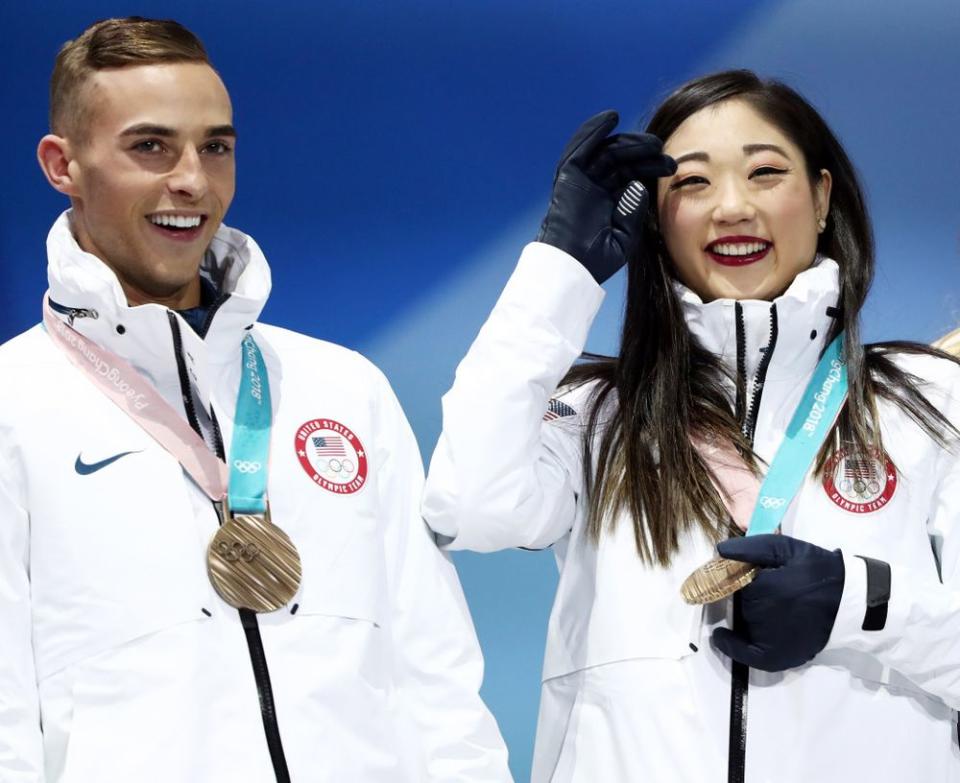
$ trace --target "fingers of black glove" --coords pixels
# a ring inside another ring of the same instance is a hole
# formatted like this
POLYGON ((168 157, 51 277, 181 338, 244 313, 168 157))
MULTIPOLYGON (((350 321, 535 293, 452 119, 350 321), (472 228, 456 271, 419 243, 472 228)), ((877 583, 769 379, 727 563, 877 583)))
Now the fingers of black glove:
POLYGON ((741 610, 745 613, 751 613, 759 607, 764 608, 783 599, 784 593, 788 591, 791 584, 790 575, 784 580, 784 572, 790 570, 789 567, 774 569, 762 569, 751 582, 739 591, 741 610))
POLYGON ((769 534, 757 535, 733 538, 720 542, 717 546, 718 553, 723 557, 728 559, 751 563, 765 567, 771 568, 780 566, 790 561, 796 554, 797 546, 797 540, 785 535, 769 534))
POLYGON ((578 128, 565 147, 557 167, 558 172, 562 168, 570 164, 583 168, 603 141, 616 126, 619 120, 618 112, 612 110, 608 110, 599 113, 588 119, 578 128))
POLYGON ((632 161, 655 160, 662 157, 662 144, 657 137, 645 134, 615 134, 608 137, 597 148, 594 155, 594 159, 604 158, 616 165, 632 161))
POLYGON ((675 161, 662 153, 662 145, 657 137, 629 135, 623 134, 610 137, 595 150, 587 165, 586 171, 591 178, 595 180, 606 178, 614 171, 627 169, 632 172, 632 178, 655 178, 675 172, 675 161))
MULTIPOLYGON (((647 181, 657 179, 660 175, 651 171, 651 164, 641 162, 609 167, 602 172, 595 170, 590 174, 591 180, 598 186, 611 193, 622 191, 633 180, 647 181)), ((658 171, 662 171, 662 166, 658 164, 654 167, 658 171)))
POLYGON ((728 628, 716 628, 712 634, 711 640, 715 649, 732 659, 754 668, 763 668, 764 656, 764 650, 757 645, 747 641, 728 628))
POLYGON ((647 157, 653 157, 662 153, 662 144, 658 138, 649 134, 627 133, 610 134, 596 147, 595 155, 612 155, 617 158, 626 155, 641 155, 647 157))

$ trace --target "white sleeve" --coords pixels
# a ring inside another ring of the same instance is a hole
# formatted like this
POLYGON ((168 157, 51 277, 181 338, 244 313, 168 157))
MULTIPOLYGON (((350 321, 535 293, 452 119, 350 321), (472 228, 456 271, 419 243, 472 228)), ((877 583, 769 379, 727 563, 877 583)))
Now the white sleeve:
POLYGON ((11 783, 41 783, 44 778, 42 739, 40 724, 39 699, 32 643, 29 571, 29 518, 24 508, 14 500, 15 493, 3 483, 13 473, 4 465, 0 470, 0 633, 3 653, 0 659, 0 780, 11 783))
POLYGON ((419 780, 431 783, 510 783, 512 779, 507 764, 507 750, 495 720, 479 696, 483 673, 483 662, 479 645, 453 562, 437 548, 435 538, 420 516, 419 503, 423 486, 422 461, 413 433, 386 379, 380 374, 382 387, 377 435, 380 460, 379 503, 388 518, 385 539, 390 615, 388 622, 393 643, 401 727, 419 780))
MULTIPOLYGON (((924 691, 940 698, 953 709, 960 709, 960 456, 956 442, 951 449, 940 451, 935 466, 937 483, 926 524, 936 567, 921 569, 894 562, 889 563, 890 588, 886 619, 881 630, 869 631, 862 628, 868 601, 868 569, 865 561, 854 553, 843 552, 846 574, 842 599, 828 647, 846 647, 867 653, 906 677, 924 691)), ((943 401, 931 399, 955 425, 960 421, 960 392, 955 388, 943 401)))
POLYGON ((556 542, 571 529, 581 480, 579 436, 559 427, 543 425, 543 416, 561 379, 582 351, 590 326, 603 299, 603 290, 581 264, 564 252, 539 242, 526 246, 517 267, 481 331, 458 368, 453 386, 443 399, 443 430, 431 461, 423 507, 426 520, 449 548, 489 551, 513 547, 543 548, 556 542))

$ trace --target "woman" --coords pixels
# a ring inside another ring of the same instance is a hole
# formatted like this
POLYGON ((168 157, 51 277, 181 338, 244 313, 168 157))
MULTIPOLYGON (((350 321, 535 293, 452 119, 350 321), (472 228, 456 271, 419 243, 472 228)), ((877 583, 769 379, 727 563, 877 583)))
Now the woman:
POLYGON ((960 703, 960 548, 954 526, 960 518, 960 460, 957 455, 960 369, 943 353, 906 343, 863 347, 857 321, 874 270, 871 233, 856 172, 833 134, 806 100, 784 85, 737 70, 709 76, 680 87, 657 111, 644 134, 609 135, 618 120, 612 111, 594 117, 579 130, 561 159, 539 241, 530 245, 444 399, 444 430, 432 462, 424 508, 427 520, 452 548, 555 547, 561 574, 549 626, 533 779, 537 781, 741 781, 960 780, 956 709, 960 703), (749 473, 767 474, 795 413, 809 403, 818 436, 807 463, 792 466, 799 490, 781 503, 780 535, 739 536, 729 514, 733 498, 710 453, 736 454, 749 473), (628 261, 627 303, 619 355, 574 365, 603 295, 599 284, 628 261), (680 584, 717 550, 725 557, 761 565, 760 574, 733 599, 695 607, 681 600, 680 584), (832 387, 810 383, 842 347, 848 393, 836 420, 819 405, 832 387), (645 193, 631 181, 642 180, 655 203, 645 215, 645 193))

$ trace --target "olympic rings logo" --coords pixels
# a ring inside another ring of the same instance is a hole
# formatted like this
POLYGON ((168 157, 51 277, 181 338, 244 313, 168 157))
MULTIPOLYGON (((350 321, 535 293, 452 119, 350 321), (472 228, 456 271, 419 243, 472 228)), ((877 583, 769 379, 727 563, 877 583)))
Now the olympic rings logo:
POLYGON ((350 478, 357 469, 353 461, 347 458, 341 459, 332 458, 330 459, 320 459, 317 463, 317 469, 319 473, 329 478, 338 478, 346 480, 350 478))
POLYGON ((260 551, 256 544, 252 543, 244 544, 238 541, 232 542, 232 544, 225 541, 220 541, 217 545, 217 551, 227 562, 234 563, 240 560, 246 563, 250 563, 259 556, 260 551))
POLYGON ((838 489, 848 498, 852 496, 859 500, 865 500, 873 498, 881 494, 882 489, 878 481, 873 479, 867 480, 858 478, 856 479, 842 479, 837 485, 838 489))
POLYGON ((759 502, 761 507, 765 509, 774 509, 781 508, 786 502, 785 498, 766 496, 762 496, 759 502))
POLYGON ((236 460, 233 463, 233 467, 240 472, 245 474, 256 473, 260 471, 262 467, 261 463, 256 461, 236 460))

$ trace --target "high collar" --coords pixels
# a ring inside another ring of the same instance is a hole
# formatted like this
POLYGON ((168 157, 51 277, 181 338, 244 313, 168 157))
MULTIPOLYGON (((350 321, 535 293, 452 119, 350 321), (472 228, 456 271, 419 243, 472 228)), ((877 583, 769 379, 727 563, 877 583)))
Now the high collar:
POLYGON ((738 304, 742 317, 741 327, 744 339, 741 349, 747 378, 753 378, 769 345, 773 343, 766 374, 767 381, 805 378, 813 372, 833 323, 839 300, 839 268, 836 262, 826 257, 818 257, 812 266, 798 275, 783 294, 771 301, 719 299, 706 303, 695 293, 678 282, 674 284, 690 331, 704 348, 722 358, 732 372, 736 373, 738 358, 738 304), (776 318, 776 338, 772 339, 772 318, 776 318))
POLYGON ((174 321, 178 328, 182 356, 202 400, 208 404, 210 375, 225 363, 239 363, 241 342, 248 329, 256 322, 269 294, 271 283, 270 271, 262 252, 252 238, 232 228, 221 226, 212 240, 201 266, 201 274, 209 278, 221 293, 211 310, 211 318, 204 337, 199 337, 179 314, 159 304, 129 306, 115 273, 100 259, 80 248, 71 230, 69 209, 58 217, 47 238, 49 298, 62 307, 87 311, 92 315, 74 318, 72 326, 86 338, 119 355, 148 377, 165 397, 178 396, 180 387, 175 350, 174 321))

